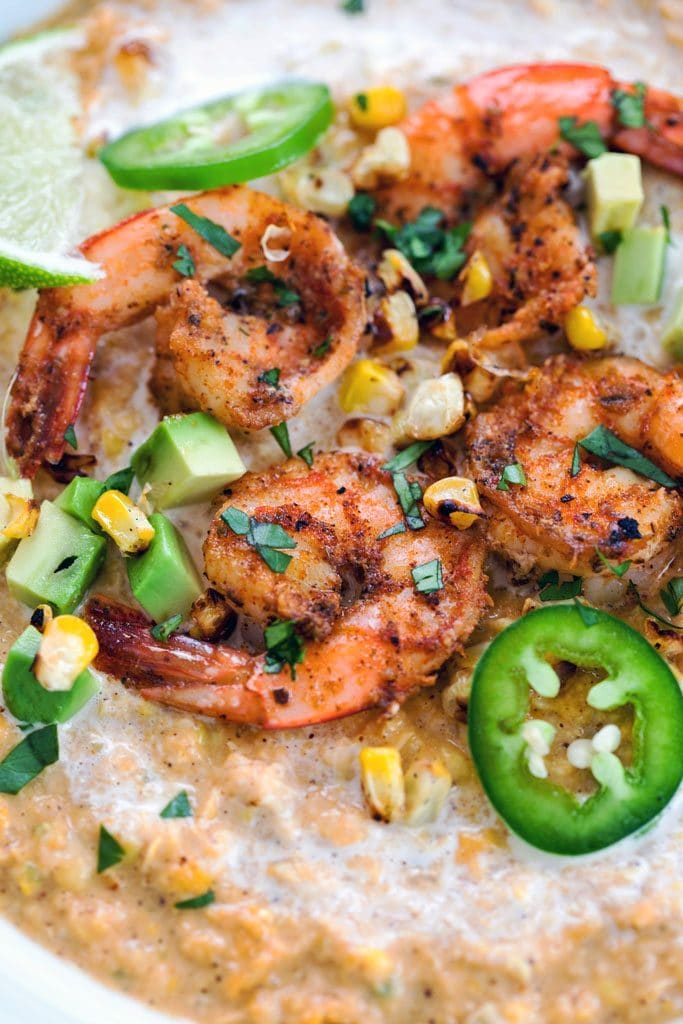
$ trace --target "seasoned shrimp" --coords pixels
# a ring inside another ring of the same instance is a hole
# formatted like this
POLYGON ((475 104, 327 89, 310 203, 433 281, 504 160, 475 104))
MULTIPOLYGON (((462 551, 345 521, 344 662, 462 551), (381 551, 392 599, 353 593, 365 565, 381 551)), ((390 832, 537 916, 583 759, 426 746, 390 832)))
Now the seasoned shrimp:
POLYGON ((399 125, 408 138, 411 152, 411 172, 405 180, 377 192, 385 212, 409 220, 428 204, 450 213, 458 207, 468 192, 479 192, 487 177, 501 173, 513 160, 551 151, 559 144, 562 151, 575 156, 573 148, 559 139, 558 118, 573 115, 580 123, 594 121, 611 147, 634 153, 675 174, 683 174, 683 101, 660 89, 648 87, 645 98, 645 127, 629 128, 620 127, 613 99, 614 89, 633 91, 633 85, 615 80, 607 70, 596 65, 565 63, 536 63, 503 68, 477 76, 468 83, 457 85, 448 96, 428 102, 399 125))
POLYGON ((587 576, 606 572, 596 548, 608 559, 632 560, 629 578, 645 587, 672 557, 683 523, 683 500, 681 494, 625 469, 583 454, 579 474, 571 476, 575 443, 601 424, 677 479, 683 477, 683 382, 673 371, 664 375, 633 358, 617 357, 583 361, 561 355, 549 359, 522 390, 510 384, 495 408, 479 415, 468 429, 470 469, 488 509, 488 539, 493 548, 516 562, 524 570, 553 568, 587 576), (526 477, 525 486, 510 484, 507 491, 498 488, 505 466, 520 462, 526 477))
POLYGON ((105 277, 93 284, 42 290, 20 358, 8 416, 8 448, 27 477, 34 474, 42 461, 58 464, 65 450, 64 433, 77 417, 87 384, 89 369, 99 337, 106 332, 138 322, 167 301, 182 278, 174 267, 181 244, 191 253, 197 281, 186 284, 175 300, 183 324, 168 343, 174 364, 194 405, 211 410, 228 424, 257 428, 295 414, 302 403, 337 376, 353 358, 365 322, 363 280, 328 225, 317 216, 294 209, 270 196, 240 185, 188 197, 185 204, 194 214, 214 222, 241 244, 232 257, 224 256, 167 206, 143 212, 82 243, 81 253, 104 267, 105 277), (272 282, 297 294, 297 324, 284 325, 279 313, 268 320, 233 312, 219 312, 197 283, 218 279, 233 292, 251 269, 265 266, 272 282), (286 230, 288 257, 271 263, 264 253, 273 253, 262 241, 270 224, 286 230), (263 370, 283 368, 277 387, 259 376, 263 370), (212 342, 208 340, 205 317, 217 330, 212 342))
POLYGON ((130 680, 146 698, 179 708, 273 729, 316 723, 405 699, 416 688, 433 683, 438 670, 474 629, 485 606, 484 546, 476 528, 463 532, 430 518, 423 529, 377 538, 403 518, 390 477, 376 457, 345 452, 317 456, 311 472, 294 459, 260 474, 249 473, 233 486, 215 515, 205 546, 206 571, 213 587, 223 593, 231 605, 265 624, 283 616, 294 620, 301 635, 312 636, 293 680, 288 669, 268 673, 264 655, 176 636, 161 644, 150 637, 148 620, 136 612, 99 597, 89 603, 86 614, 100 641, 99 668, 130 680), (278 523, 296 542, 292 561, 283 574, 271 572, 257 551, 223 521, 220 513, 235 507, 261 523, 278 523), (428 594, 417 593, 410 570, 434 560, 440 561, 444 587, 428 594))

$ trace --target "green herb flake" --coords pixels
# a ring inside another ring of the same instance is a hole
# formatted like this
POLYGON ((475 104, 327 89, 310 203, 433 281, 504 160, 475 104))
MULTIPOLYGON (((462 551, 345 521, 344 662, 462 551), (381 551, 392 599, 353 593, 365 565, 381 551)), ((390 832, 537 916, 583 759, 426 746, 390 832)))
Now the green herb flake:
POLYGON ((269 428, 272 435, 285 455, 292 458, 292 449, 289 435, 288 426, 286 421, 282 421, 281 423, 269 428))
POLYGON ((633 92, 621 89, 614 89, 611 94, 611 101, 617 113, 617 120, 619 125, 626 128, 638 128, 646 126, 645 107, 645 100, 647 89, 646 84, 640 81, 634 83, 633 92))
POLYGON ((427 595, 443 589, 443 582, 442 565, 440 559, 435 559, 411 569, 411 573, 414 583, 417 592, 427 595))
POLYGON ((279 280, 271 270, 265 266, 258 266, 248 270, 246 274, 247 280, 257 283, 261 283, 265 282, 274 283, 279 280))
POLYGON ((600 550, 596 545, 595 550, 600 560, 612 574, 619 578, 623 577, 630 567, 632 563, 632 560, 627 560, 617 565, 612 563, 608 559, 600 550))
POLYGON ((183 220, 201 237, 211 246, 224 256, 230 259, 241 247, 241 243, 232 236, 220 225, 209 219, 193 213, 184 202, 170 207, 170 210, 183 220))
POLYGON ((364 4, 364 0, 343 0, 340 9, 349 14, 356 14, 363 13, 365 9, 364 4))
POLYGON ((167 619, 151 627, 150 632, 153 638, 161 642, 167 642, 172 634, 179 628, 183 621, 183 617, 181 613, 176 613, 167 619))
POLYGON ((172 264, 174 269, 180 274, 185 277, 192 277, 196 270, 193 258, 189 250, 186 245, 181 244, 178 249, 176 254, 177 258, 172 264))
POLYGON ((388 528, 377 536, 377 542, 392 536, 405 533, 407 528, 405 522, 401 521, 388 528))
POLYGON ((273 572, 280 574, 284 574, 292 560, 292 556, 280 551, 270 548, 257 545, 256 549, 263 560, 273 572))
POLYGON ((279 524, 260 522, 235 507, 230 507, 221 513, 221 518, 235 534, 245 537, 248 544, 253 547, 271 570, 279 574, 284 573, 292 560, 292 557, 277 549, 281 548, 290 549, 296 548, 296 543, 279 524))
POLYGON ((182 790, 168 802, 160 813, 160 817, 164 819, 175 819, 192 817, 193 813, 186 790, 182 790))
POLYGON ((602 136, 599 127, 596 122, 590 120, 580 125, 576 116, 559 117, 558 122, 561 138, 572 145, 588 158, 595 158, 608 151, 602 136))
POLYGON ((368 109, 368 99, 367 94, 363 93, 357 93, 354 98, 357 105, 361 111, 366 112, 368 109))
POLYGON ((51 724, 31 732, 18 744, 12 748, 0 763, 0 792, 15 795, 40 774, 44 768, 58 761, 59 755, 57 728, 55 724, 51 724))
POLYGON ((599 615, 594 609, 579 601, 577 597, 574 597, 573 601, 577 611, 581 618, 584 625, 589 628, 597 624, 599 620, 599 615))
POLYGON ((259 383, 264 383, 272 387, 277 388, 279 387, 279 382, 281 374, 281 370, 278 368, 272 368, 263 372, 256 378, 259 383))
POLYGON ((125 850, 116 838, 106 829, 104 825, 100 825, 98 847, 97 874, 100 874, 120 863, 125 858, 125 850))
POLYGON ((278 620, 265 628, 264 635, 266 654, 264 668, 265 673, 274 674, 279 673, 287 663, 290 668, 291 679, 296 679, 296 665, 302 663, 304 658, 304 645, 301 637, 297 634, 295 623, 291 620, 278 620))
POLYGON ((445 220, 443 212, 433 207, 425 207, 413 221, 398 227, 382 219, 375 219, 374 224, 405 257, 420 274, 435 276, 442 280, 450 280, 465 263, 466 255, 463 248, 471 230, 472 225, 469 221, 448 229, 443 226, 445 220))
POLYGON ((250 517, 243 511, 232 506, 221 512, 221 518, 235 534, 242 536, 249 534, 251 524, 250 517))
POLYGON ((357 192, 350 201, 347 207, 347 213, 354 228, 360 232, 366 232, 370 231, 377 204, 376 199, 368 193, 364 192, 357 192))
POLYGON ((277 305, 282 308, 294 305, 300 302, 301 298, 300 294, 289 288, 282 280, 278 280, 272 284, 278 298, 277 305))
POLYGON ((509 491, 512 484, 522 487, 526 486, 527 482, 523 466, 517 462, 508 465, 504 468, 500 479, 497 485, 497 490, 504 491, 509 491))
POLYGON ((560 582, 558 570, 550 570, 541 576, 539 583, 540 590, 539 598, 542 603, 570 600, 582 594, 583 579, 579 576, 573 576, 571 580, 560 582))
POLYGON ((64 440, 74 451, 78 451, 78 443, 73 423, 66 428, 63 436, 64 440))
POLYGON ((332 344, 332 338, 329 334, 317 347, 313 349, 312 354, 314 358, 322 358, 329 351, 332 344))
POLYGON ((381 467, 385 471, 392 473, 400 472, 412 465, 427 451, 435 445, 436 441, 417 441, 399 453, 381 467))
POLYGON ((392 478, 394 487, 402 510, 405 516, 406 523, 409 529, 414 530, 422 529, 425 525, 420 513, 418 503, 423 495, 420 485, 414 481, 409 481, 403 473, 393 473, 392 478))
POLYGON ((683 630, 683 627, 675 624, 657 613, 644 604, 642 600, 638 589, 634 582, 631 580, 628 585, 629 592, 643 612, 653 619, 664 625, 668 629, 679 631, 683 630))
POLYGON ((677 488, 679 484, 640 452, 621 441, 614 433, 604 426, 600 425, 584 438, 579 440, 577 444, 590 453, 610 463, 628 468, 642 476, 668 488, 677 488))
POLYGON ((598 235, 598 240, 603 251, 608 254, 614 253, 623 239, 623 232, 617 229, 604 231, 598 235))
POLYGON ((574 447, 571 467, 570 472, 570 476, 573 478, 577 476, 581 470, 580 447, 579 443, 577 442, 574 447))
POLYGON ((675 617, 680 613, 683 606, 683 577, 676 577, 669 580, 665 588, 660 591, 660 597, 667 610, 671 616, 675 617))
POLYGON ((296 548, 296 541, 277 523, 260 522, 251 519, 251 532, 250 543, 257 547, 279 548, 292 549, 296 548))
POLYGON ((105 490, 117 490, 128 495, 135 475, 133 468, 129 466, 114 473, 105 480, 104 484, 105 490))
POLYGON ((670 210, 667 205, 662 204, 660 207, 660 213, 665 230, 667 246, 673 244, 671 232, 671 223, 670 210))
POLYGON ((303 460, 309 468, 312 468, 314 460, 314 455, 313 450, 315 442, 312 442, 303 447, 296 452, 297 456, 303 460))
POLYGON ((201 909, 214 903, 216 898, 213 890, 209 889, 201 895, 174 903, 175 908, 179 910, 188 910, 201 909))

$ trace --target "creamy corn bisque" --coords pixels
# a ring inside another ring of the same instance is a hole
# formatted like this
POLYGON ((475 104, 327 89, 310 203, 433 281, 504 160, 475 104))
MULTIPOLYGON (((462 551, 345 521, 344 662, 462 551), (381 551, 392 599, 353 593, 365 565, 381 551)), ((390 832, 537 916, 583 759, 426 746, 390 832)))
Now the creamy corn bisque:
MULTIPOLYGON (((680 879, 683 824, 680 793, 654 829, 589 858, 572 861, 536 853, 511 836, 484 796, 468 750, 466 710, 473 667, 485 645, 538 600, 538 583, 493 555, 488 562, 490 603, 462 653, 450 659, 435 684, 398 705, 296 730, 269 732, 175 711, 144 700, 113 677, 99 673, 100 694, 59 730, 60 758, 17 794, 0 796, 0 908, 9 920, 54 951, 118 989, 182 1019, 223 1024, 594 1024, 661 1024, 683 1018, 683 889, 680 879), (381 820, 362 791, 359 753, 372 747, 397 750, 408 777, 411 766, 437 762, 452 783, 436 821, 381 820), (101 826, 122 846, 118 864, 97 873, 101 826), (161 815, 183 793, 180 816, 161 815), (182 904, 210 892, 214 899, 187 909, 182 904)), ((365 0, 366 11, 353 15, 333 1, 219 0, 76 4, 59 20, 84 22, 90 47, 77 63, 86 99, 83 136, 93 154, 104 139, 223 93, 293 75, 327 82, 343 111, 352 96, 391 83, 412 108, 483 70, 523 60, 573 60, 601 63, 622 80, 649 82, 682 93, 683 12, 674 2, 585 4, 547 0, 516 4, 365 0)), ((78 428, 79 448, 96 454, 98 479, 122 467, 158 423, 159 412, 147 386, 153 363, 154 319, 113 333, 99 346, 78 428)), ((339 403, 339 379, 309 400, 288 427, 294 452, 314 440, 323 452, 341 446, 388 454, 406 396, 438 373, 450 339, 446 331, 438 344, 395 351, 388 404, 370 417, 339 403)), ((672 360, 660 345, 664 323, 683 278, 683 210, 678 179, 647 167, 643 222, 659 223, 661 205, 669 207, 675 247, 669 250, 662 298, 652 306, 611 306, 611 261, 599 259, 599 295, 591 304, 615 351, 666 371, 672 360)), ((598 678, 579 672, 556 717, 550 700, 535 696, 534 717, 573 723, 543 764, 561 779, 577 770, 575 740, 618 723, 621 755, 630 757, 634 715, 622 707, 614 717, 586 710, 585 694, 598 678)), ((85 237, 133 212, 177 197, 117 189, 96 159, 87 159, 79 237, 85 237)), ((35 294, 0 291, 0 377, 8 384, 36 301, 35 294)), ((682 646, 672 630, 657 634, 637 606, 618 611, 625 583, 614 577, 587 582, 584 596, 614 608, 683 670, 682 646)), ((321 143, 323 152, 337 171, 365 140, 362 108, 321 143)), ((201 565, 211 506, 185 505, 168 513, 201 565)), ((231 432, 246 467, 262 472, 282 453, 267 429, 250 435, 231 432)), ((29 622, 30 610, 10 597, 3 577, 0 586, 0 661, 29 622)), ((95 589, 132 604, 124 562, 112 546, 95 589)), ((465 529, 481 529, 479 495, 466 488, 468 509, 445 509, 465 529)), ((0 755, 4 756, 23 736, 8 712, 0 718, 0 755)), ((683 576, 681 539, 660 570, 665 578, 683 576)), ((473 382, 448 431, 458 430, 472 415, 473 382)), ((421 292, 401 271, 401 285, 417 320, 421 292)), ((35 493, 51 499, 62 488, 41 472, 35 493)), ((261 184, 269 190, 292 188, 285 175, 261 184)), ((237 638, 252 644, 250 629, 239 623, 237 638)), ((340 196, 325 194, 330 217, 340 196)), ((348 242, 362 259, 365 240, 348 242)))

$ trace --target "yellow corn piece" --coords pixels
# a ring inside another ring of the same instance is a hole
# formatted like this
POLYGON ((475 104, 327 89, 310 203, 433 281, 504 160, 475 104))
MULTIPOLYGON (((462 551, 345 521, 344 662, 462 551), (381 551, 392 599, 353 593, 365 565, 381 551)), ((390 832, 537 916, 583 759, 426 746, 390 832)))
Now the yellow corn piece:
POLYGON ((370 359, 361 359, 350 366, 343 376, 339 391, 339 402, 345 413, 359 410, 376 415, 389 415, 397 409, 403 399, 404 388, 397 374, 377 361, 370 359))
POLYGON ((405 779, 406 803, 405 823, 415 826, 423 825, 437 820, 447 799, 452 783, 451 774, 441 760, 418 760, 408 768, 405 779))
POLYGON ((473 480, 462 477, 446 477, 429 486, 424 493, 423 498, 424 506, 432 517, 444 519, 461 530, 466 529, 471 526, 482 513, 477 487, 473 480))
POLYGON ((576 305, 565 317, 564 327, 567 338, 571 346, 578 351, 593 351, 603 349, 607 344, 607 335, 597 322, 591 309, 583 305, 576 305))
POLYGON ((379 304, 374 316, 374 323, 377 330, 378 347, 382 353, 390 353, 408 351, 417 345, 419 337, 419 326, 415 304, 408 292, 401 290, 383 298, 379 304))
POLYGON ((429 295, 427 288, 422 279, 402 253, 396 249, 387 249, 382 252, 382 257, 376 272, 390 294, 402 288, 410 293, 418 306, 428 303, 429 295))
POLYGON ((399 752, 395 747, 365 747, 360 752, 361 782, 365 798, 375 818, 389 822, 399 819, 403 814, 405 803, 404 776, 399 752))
POLYGON ((451 434, 458 430, 465 421, 465 398, 461 379, 457 373, 447 373, 439 377, 422 381, 414 391, 405 413, 404 426, 406 432, 411 438, 421 440, 434 439, 451 434))
POLYGON ((9 518, 4 528, 0 531, 3 537, 10 539, 22 539, 30 536, 33 532, 37 523, 39 514, 39 506, 33 499, 24 497, 11 493, 7 493, 3 496, 9 510, 9 518))
POLYGON ((402 91, 392 86, 378 86, 354 95, 350 104, 350 114, 352 122, 356 127, 375 130, 398 123, 405 117, 407 110, 406 100, 402 91))
POLYGON ((466 341, 455 337, 450 343, 441 361, 441 373, 446 373, 457 368, 461 360, 467 358, 469 353, 469 347, 466 341))
POLYGON ((128 496, 118 490, 110 490, 103 493, 93 508, 92 517, 114 541, 121 552, 125 555, 137 553, 146 549, 154 538, 155 532, 153 527, 142 510, 133 503, 128 496))
POLYGON ((484 254, 476 249, 461 274, 461 278, 464 284, 461 300, 461 305, 466 306, 488 297, 491 292, 493 284, 493 279, 490 267, 484 254))
POLYGON ((34 668, 35 676, 44 688, 51 691, 60 691, 69 690, 78 676, 92 663, 98 654, 99 648, 97 637, 89 625, 81 619, 72 615, 61 615, 48 621, 45 625, 34 668))

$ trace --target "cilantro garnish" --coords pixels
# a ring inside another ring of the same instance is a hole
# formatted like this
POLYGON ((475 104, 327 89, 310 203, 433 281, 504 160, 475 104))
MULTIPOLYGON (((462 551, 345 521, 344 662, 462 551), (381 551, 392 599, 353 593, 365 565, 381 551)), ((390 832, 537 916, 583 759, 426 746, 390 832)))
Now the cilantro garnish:
POLYGON ((666 587, 660 591, 660 597, 668 612, 674 617, 679 614, 683 606, 683 577, 670 578, 666 587))
POLYGON ((312 355, 316 358, 322 358, 330 349, 332 342, 332 338, 329 334, 317 347, 313 349, 312 355))
POLYGON ((364 0, 344 0, 341 4, 340 9, 350 14, 364 13, 364 0))
MULTIPOLYGON (((629 581, 628 588, 629 592, 634 598, 637 604, 643 612, 669 629, 678 630, 683 630, 683 627, 677 625, 657 613, 645 605, 642 600, 638 589, 633 581, 629 581)), ((660 596, 663 594, 660 591, 660 596)))
POLYGON ((177 910, 187 910, 200 909, 214 903, 216 898, 213 890, 209 889, 204 893, 195 897, 176 902, 174 905, 177 910))
POLYGON ((261 522, 234 507, 230 507, 221 513, 221 518, 236 535, 243 536, 249 545, 254 547, 265 563, 275 572, 279 574, 284 573, 292 560, 291 556, 278 549, 296 549, 296 543, 279 524, 261 522))
POLYGON ((259 283, 266 282, 273 283, 279 279, 275 275, 270 269, 265 266, 258 266, 249 269, 246 273, 246 279, 252 282, 259 283))
POLYGON ((98 846, 97 873, 98 875, 121 862, 125 856, 125 850, 116 838, 101 824, 100 828, 98 846))
POLYGON ((367 94, 363 93, 357 93, 354 98, 357 105, 361 111, 366 112, 368 108, 368 99, 367 94))
POLYGON ((508 465, 504 468, 500 479, 497 485, 497 490, 506 491, 510 490, 510 483, 521 487, 525 487, 527 482, 523 466, 517 462, 508 465))
POLYGON ((576 115, 558 118, 559 129, 561 138, 572 145, 590 159, 607 152, 607 147, 602 137, 599 126, 593 121, 588 121, 579 125, 576 115))
POLYGON ((633 92, 620 89, 614 89, 611 94, 612 105, 616 108, 618 125, 627 128, 639 128, 646 125, 645 108, 645 99, 648 86, 641 81, 635 82, 633 92))
POLYGON ((193 258, 188 248, 182 243, 178 249, 176 254, 177 258, 172 265, 174 269, 184 277, 192 277, 195 272, 195 266, 193 258))
POLYGON ((570 476, 573 478, 577 476, 581 470, 580 447, 579 442, 576 442, 574 447, 570 472, 570 476))
POLYGON ((405 516, 406 523, 409 529, 414 530, 422 529, 425 525, 420 513, 418 503, 422 496, 422 489, 417 481, 409 481, 405 475, 399 472, 392 474, 393 484, 402 510, 405 516))
POLYGON ((405 257, 420 274, 435 276, 442 280, 450 280, 465 263, 466 255, 463 248, 471 229, 471 223, 466 222, 454 227, 448 228, 442 227, 445 219, 443 212, 433 207, 424 207, 415 220, 398 227, 380 219, 376 219, 374 224, 405 257))
POLYGON ((428 450, 433 447, 436 442, 432 441, 418 441, 413 443, 395 456, 381 467, 384 470, 391 473, 399 472, 407 468, 414 463, 428 450))
POLYGON ((301 637, 297 634, 295 623, 291 620, 278 620, 265 628, 264 635, 266 654, 264 672, 271 674, 279 673, 283 669, 285 664, 289 665, 292 680, 296 678, 296 665, 303 662, 304 654, 304 645, 301 637))
POLYGON ((270 428, 270 432, 277 442, 284 454, 288 457, 292 457, 292 450, 287 423, 284 421, 270 428))
POLYGON ((600 560, 609 570, 612 574, 619 578, 621 578, 628 570, 632 564, 632 560, 626 560, 618 565, 611 563, 604 554, 600 550, 596 545, 595 550, 600 560))
POLYGON ((183 617, 181 613, 177 613, 167 619, 151 627, 150 632, 153 638, 161 642, 167 642, 171 635, 176 631, 183 621, 183 617))
POLYGON ((105 490, 117 490, 127 495, 128 494, 135 475, 134 469, 129 466, 114 473, 105 480, 104 484, 105 490))
POLYGON ((413 579, 416 591, 423 594, 431 594, 443 588, 442 562, 438 559, 434 559, 426 563, 417 566, 410 571, 413 579))
POLYGON ((182 790, 166 804, 160 813, 160 817, 166 819, 171 819, 192 817, 192 811, 187 792, 182 790))
POLYGON ((406 526, 405 522, 401 521, 388 528, 378 535, 376 539, 379 541, 394 535, 401 534, 406 532, 406 526))
POLYGON ((278 368, 272 368, 263 372, 257 377, 257 381, 261 383, 265 383, 272 387, 276 388, 279 387, 279 382, 281 374, 281 370, 278 368))
POLYGON ((305 462, 309 468, 312 468, 314 459, 313 450, 315 442, 312 442, 303 447, 296 452, 297 456, 305 462))
MULTIPOLYGON (((623 466, 667 488, 676 488, 680 486, 678 482, 669 476, 640 452, 621 441, 614 433, 604 426, 600 425, 584 438, 577 441, 577 445, 592 454, 613 464, 623 466)), ((578 469, 574 471, 578 456, 575 452, 571 475, 575 476, 578 469)))
POLYGON ((347 213, 353 226, 357 231, 366 232, 370 230, 372 226, 372 222, 377 205, 375 198, 368 193, 362 192, 357 192, 350 201, 347 208, 347 213))
POLYGON ((75 430, 73 424, 70 424, 66 429, 63 436, 65 442, 74 450, 78 450, 78 444, 76 435, 75 430))
POLYGON ((579 601, 577 597, 574 597, 573 602, 583 622, 586 627, 591 627, 597 624, 599 620, 599 614, 592 608, 579 601))
POLYGON ((207 218, 195 214, 183 203, 171 206, 170 210, 183 220, 201 237, 210 245, 227 258, 232 257, 241 247, 241 243, 228 233, 222 226, 207 218))
POLYGON ((285 307, 293 305, 301 301, 301 296, 295 291, 290 289, 282 280, 278 279, 272 284, 278 298, 277 305, 280 307, 285 307))
POLYGON ((549 570, 540 577, 539 582, 540 591, 539 598, 542 603, 568 600, 579 596, 582 592, 583 579, 579 576, 572 576, 571 581, 560 582, 558 570, 549 570))
POLYGON ((0 792, 15 795, 40 774, 44 768, 56 762, 59 756, 57 725, 51 724, 29 733, 19 744, 12 748, 0 763, 0 792))
POLYGON ((608 230, 603 232, 598 235, 598 239, 602 248, 605 253, 610 254, 616 251, 623 238, 623 234, 621 230, 618 230, 608 230))

